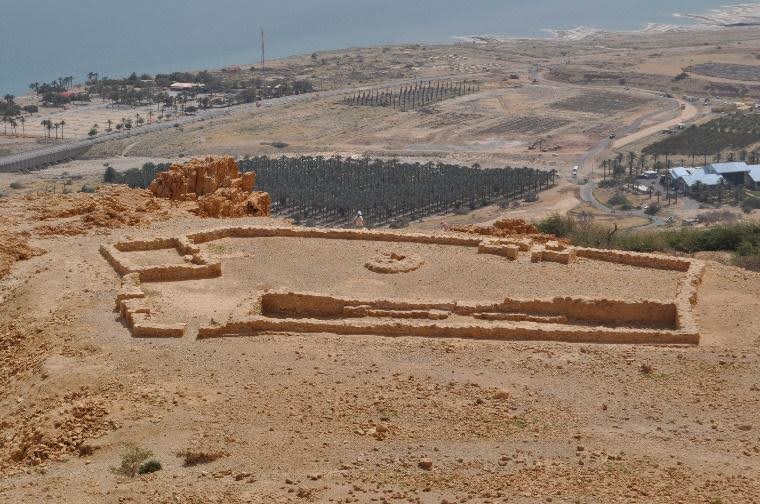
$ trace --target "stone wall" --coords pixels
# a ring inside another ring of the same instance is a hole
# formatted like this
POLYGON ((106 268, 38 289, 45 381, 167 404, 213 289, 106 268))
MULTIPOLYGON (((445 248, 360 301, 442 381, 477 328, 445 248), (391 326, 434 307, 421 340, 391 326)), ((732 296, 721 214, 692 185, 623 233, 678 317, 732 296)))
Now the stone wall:
POLYGON ((522 322, 487 325, 481 322, 448 324, 444 325, 439 322, 409 321, 370 319, 327 320, 321 319, 282 319, 263 317, 252 317, 246 320, 234 321, 224 325, 199 328, 198 339, 249 335, 261 332, 326 333, 342 335, 369 335, 399 337, 453 338, 510 341, 558 341, 579 343, 650 344, 698 344, 700 335, 683 331, 675 331, 564 325, 522 322))
POLYGON ((217 277, 222 274, 221 263, 215 262, 201 252, 199 244, 230 237, 290 237, 372 241, 474 247, 481 253, 495 253, 513 260, 519 258, 519 252, 529 250, 533 260, 567 264, 578 258, 684 272, 674 302, 636 301, 578 297, 527 300, 507 299, 490 304, 444 301, 423 302, 381 299, 355 299, 307 293, 267 292, 260 297, 263 316, 234 319, 227 324, 200 328, 198 338, 248 334, 262 331, 319 332, 397 336, 449 337, 504 340, 535 340, 614 343, 699 344, 699 334, 694 309, 705 265, 702 261, 660 255, 573 247, 556 240, 531 241, 527 236, 517 240, 468 235, 408 233, 380 230, 319 229, 290 227, 242 226, 219 228, 178 237, 124 242, 101 247, 102 254, 125 279, 116 302, 136 337, 177 337, 185 332, 184 324, 154 325, 140 295, 139 281, 167 281, 217 277), (132 264, 124 253, 172 248, 186 257, 187 263, 142 267, 132 264))
POLYGON ((481 319, 503 320, 508 317, 499 317, 500 314, 516 314, 546 317, 561 317, 569 323, 613 326, 633 326, 674 329, 678 328, 676 303, 664 303, 653 301, 633 301, 602 299, 559 297, 551 299, 539 299, 529 300, 507 299, 499 303, 485 304, 449 301, 423 302, 408 300, 360 299, 311 293, 278 292, 265 292, 261 298, 262 313, 269 316, 290 317, 340 318, 345 316, 349 308, 361 306, 376 310, 405 311, 442 311, 468 317, 477 315, 481 319))

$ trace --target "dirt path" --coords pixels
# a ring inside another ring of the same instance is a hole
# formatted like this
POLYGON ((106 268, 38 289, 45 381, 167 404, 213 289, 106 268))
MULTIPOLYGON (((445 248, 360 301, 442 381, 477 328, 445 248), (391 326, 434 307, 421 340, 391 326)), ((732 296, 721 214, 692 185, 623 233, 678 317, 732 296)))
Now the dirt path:
POLYGON ((621 138, 612 143, 611 148, 620 148, 657 133, 662 130, 671 128, 681 123, 686 123, 696 118, 699 114, 699 109, 690 103, 680 99, 674 99, 681 105, 685 107, 675 118, 662 122, 657 123, 621 138))

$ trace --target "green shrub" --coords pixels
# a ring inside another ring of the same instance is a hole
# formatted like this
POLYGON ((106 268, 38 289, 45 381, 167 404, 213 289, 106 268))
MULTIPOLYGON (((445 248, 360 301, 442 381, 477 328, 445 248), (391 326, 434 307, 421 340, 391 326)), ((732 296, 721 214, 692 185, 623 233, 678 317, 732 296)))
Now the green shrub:
POLYGON ((760 255, 755 255, 743 256, 737 255, 734 260, 734 264, 739 267, 749 270, 756 271, 760 271, 760 255))
POLYGON ((750 223, 741 223, 729 224, 707 228, 686 228, 679 230, 646 230, 618 232, 587 219, 577 220, 571 217, 564 217, 554 214, 540 221, 537 226, 542 233, 550 234, 569 239, 574 245, 589 247, 618 249, 639 252, 672 251, 691 253, 702 251, 728 251, 735 252, 735 265, 745 268, 760 271, 760 224, 750 223))
POLYGON ((151 451, 143 449, 133 444, 129 443, 125 445, 125 450, 121 458, 120 465, 117 467, 112 467, 110 471, 116 474, 129 477, 134 477, 148 460, 153 455, 151 451))
POLYGON ((555 213, 541 220, 537 225, 538 228, 541 233, 554 235, 558 237, 568 237, 573 230, 578 226, 574 219, 568 217, 564 217, 555 213))
POLYGON ((145 462, 139 466, 137 473, 142 475, 143 474, 147 474, 159 471, 163 468, 160 462, 154 459, 152 459, 145 462))
POLYGON ((96 191, 96 189, 92 186, 88 184, 84 184, 81 189, 80 192, 85 193, 95 193, 96 191))
POLYGON ((754 224, 733 224, 701 229, 683 229, 669 235, 669 246, 675 250, 691 253, 701 251, 718 251, 722 250, 735 251, 745 240, 755 244, 760 237, 760 225, 754 224))
POLYGON ((620 193, 616 193, 616 194, 609 198, 608 202, 607 200, 608 205, 615 206, 630 206, 630 202, 624 195, 620 193))
POLYGON ((756 197, 748 197, 742 202, 741 206, 742 210, 746 213, 750 213, 756 209, 760 209, 760 198, 756 197))
POLYGON ((656 215, 661 209, 660 205, 656 203, 649 205, 649 207, 644 212, 648 215, 656 215))
POLYGON ((118 175, 116 171, 113 167, 107 166, 103 176, 103 181, 106 183, 114 183, 116 180, 118 175))
POLYGON ((653 252, 666 250, 668 247, 667 234, 657 231, 635 231, 631 232, 620 233, 615 236, 613 242, 613 248, 638 252, 653 252))
POLYGON ((23 189, 24 187, 23 183, 22 183, 18 181, 14 181, 9 184, 10 188, 18 190, 19 189, 23 189))

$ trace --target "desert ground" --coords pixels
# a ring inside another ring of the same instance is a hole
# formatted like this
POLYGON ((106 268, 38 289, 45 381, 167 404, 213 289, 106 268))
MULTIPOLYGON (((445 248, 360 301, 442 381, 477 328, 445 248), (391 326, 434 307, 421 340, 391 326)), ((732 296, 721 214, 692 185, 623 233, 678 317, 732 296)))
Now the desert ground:
MULTIPOLYGON (((755 316, 760 285, 759 275, 709 261, 696 308, 701 337, 699 346, 607 345, 279 333, 232 338, 155 340, 133 338, 113 308, 120 277, 98 252, 101 244, 215 228, 222 222, 191 216, 183 206, 150 199, 144 192, 121 190, 97 205, 72 206, 72 195, 12 197, 1 202, 6 227, 31 233, 29 245, 47 252, 17 263, 2 281, 3 393, 0 404, 8 419, 2 423, 2 496, 6 502, 602 502, 755 502, 760 444, 753 412, 760 400, 758 336, 755 316), (111 474, 127 442, 152 450, 164 470, 134 479, 111 474), (183 450, 219 457, 206 464, 183 468, 183 450), (121 210, 105 220, 108 208, 121 210)), ((209 251, 224 259, 229 280, 217 285, 193 281, 145 286, 168 315, 220 319, 251 291, 272 286, 312 289, 328 292, 473 298, 506 295, 610 293, 637 298, 673 296, 673 274, 625 266, 504 264, 489 256, 443 255, 433 268, 390 280, 357 267, 349 258, 376 252, 319 242, 292 244, 271 238, 260 243, 226 240, 208 245, 209 251), (519 276, 498 274, 500 264, 519 276)), ((236 219, 233 225, 281 225, 267 218, 236 219)), ((145 264, 170 260, 161 254, 134 259, 145 264)), ((429 260, 444 253, 433 247, 429 260)))
MULTIPOLYGON (((252 111, 95 147, 84 158, 30 173, 0 173, 0 474, 0 502, 144 503, 397 502, 442 503, 755 503, 760 495, 760 430, 755 413, 760 405, 760 273, 730 267, 709 256, 694 308, 699 345, 605 344, 269 332, 229 337, 136 338, 114 304, 123 279, 101 253, 101 245, 185 235, 222 226, 288 226, 276 217, 213 219, 191 214, 191 202, 159 199, 147 191, 101 184, 105 163, 121 171, 150 162, 180 161, 205 154, 363 156, 458 162, 484 166, 525 165, 558 169, 562 181, 534 202, 481 208, 467 214, 432 216, 410 224, 410 230, 439 235, 441 222, 486 224, 508 217, 535 221, 553 213, 588 213, 623 228, 649 225, 642 217, 606 214, 585 203, 569 171, 578 164, 585 179, 610 148, 640 149, 666 125, 706 120, 714 115, 703 106, 681 108, 663 94, 725 93, 729 86, 745 86, 741 100, 760 97, 757 83, 694 74, 684 82, 672 80, 686 67, 713 62, 756 64, 760 41, 756 28, 702 31, 695 46, 692 33, 610 34, 575 41, 521 40, 469 44, 352 49, 273 61, 273 73, 315 79, 320 89, 349 89, 401 79, 466 78, 480 81, 481 91, 412 112, 346 105, 333 98, 252 111), (131 478, 114 472, 131 444, 150 451, 163 470, 131 478), (76 192, 85 184, 100 186, 95 194, 76 192)), ((146 299, 159 322, 189 321, 193 327, 231 318, 261 290, 286 289, 345 295, 483 301, 513 297, 569 296, 669 300, 677 295, 680 273, 581 259, 569 265, 502 258, 443 247, 288 238, 225 239, 200 247, 222 265, 222 278, 144 284, 146 299), (379 275, 362 266, 367 258, 386 251, 421 256, 426 264, 416 271, 397 275, 379 275)), ((70 141, 104 116, 94 105, 57 112, 73 125, 70 141)), ((187 262, 172 251, 131 252, 139 265, 187 262)), ((43 140, 0 138, 0 154, 40 147, 43 140)), ((680 202, 665 212, 693 216, 698 210, 680 202)))

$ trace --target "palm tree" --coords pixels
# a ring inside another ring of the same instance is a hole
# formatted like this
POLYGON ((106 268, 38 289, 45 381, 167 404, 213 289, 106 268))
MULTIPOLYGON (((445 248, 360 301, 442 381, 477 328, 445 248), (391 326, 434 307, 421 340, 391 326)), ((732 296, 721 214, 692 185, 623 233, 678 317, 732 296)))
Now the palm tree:
POLYGON ((628 155, 629 171, 629 175, 632 175, 633 171, 634 162, 635 162, 637 156, 636 156, 635 152, 629 150, 628 155))
POLYGON ((50 138, 50 132, 52 129, 52 121, 49 119, 44 119, 41 123, 42 126, 45 131, 45 138, 50 138))
POLYGON ((108 128, 107 126, 107 131, 111 131, 112 127, 112 122, 109 118, 107 121, 108 128))
POLYGON ((22 127, 22 135, 25 135, 25 124, 26 120, 24 116, 23 115, 18 117, 22 127))
POLYGON ((58 130, 60 126, 60 124, 58 123, 54 123, 54 125, 53 125, 55 129, 56 133, 55 139, 57 140, 58 138, 58 130))
POLYGON ((8 119, 10 119, 6 116, 3 116, 2 119, 4 130, 4 134, 7 135, 7 127, 8 119))
POLYGON ((61 128, 61 139, 63 139, 63 127, 64 127, 66 123, 65 120, 61 120, 59 124, 61 128))

